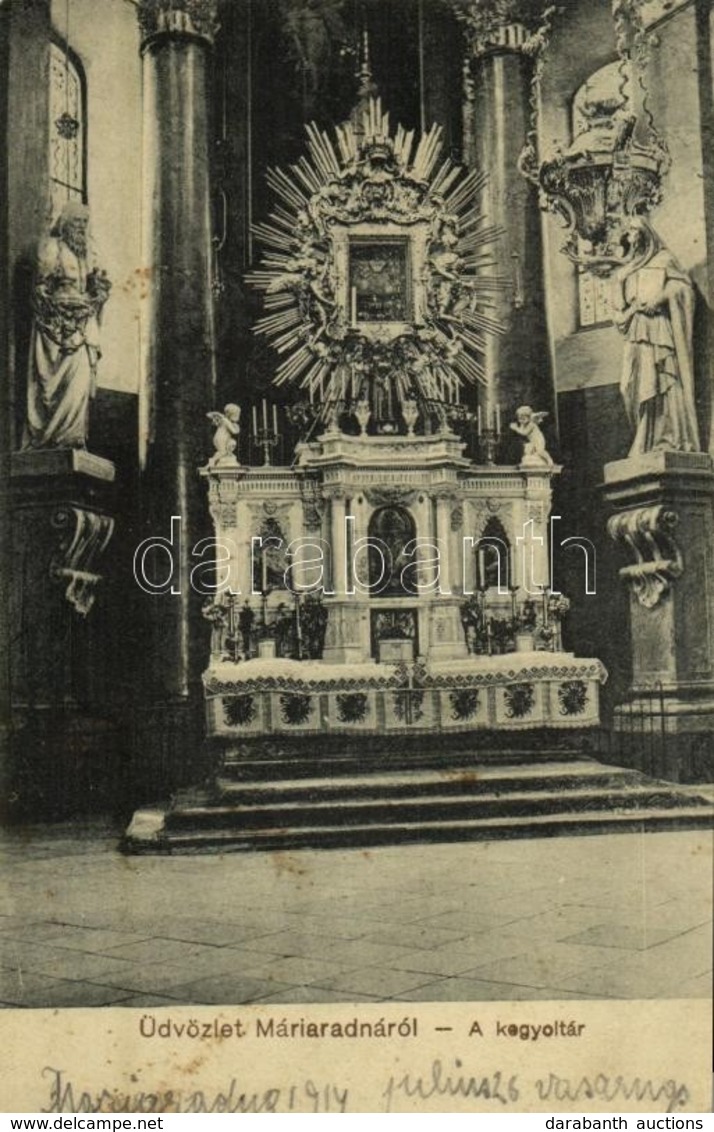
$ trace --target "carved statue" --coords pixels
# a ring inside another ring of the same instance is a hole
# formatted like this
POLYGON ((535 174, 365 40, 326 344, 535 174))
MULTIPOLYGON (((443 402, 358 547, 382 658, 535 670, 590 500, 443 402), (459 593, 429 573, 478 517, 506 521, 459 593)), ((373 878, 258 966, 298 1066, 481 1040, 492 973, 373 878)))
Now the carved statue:
POLYGON ((225 406, 223 413, 216 411, 208 412, 207 417, 216 428, 213 440, 215 452, 208 462, 209 467, 238 463, 235 454, 240 430, 239 425, 241 410, 238 405, 230 403, 225 406))
POLYGON ((635 433, 630 456, 660 449, 699 451, 700 445, 694 398, 692 330, 694 309, 694 288, 691 280, 645 217, 634 217, 621 242, 629 254, 628 260, 614 278, 614 323, 625 338, 621 383, 621 390, 627 413, 635 433))
POLYGON ((393 417, 393 393, 390 375, 385 366, 378 363, 377 370, 372 382, 373 404, 373 416, 378 425, 390 422, 393 417))
POLYGON ((549 466, 553 464, 552 456, 547 452, 545 438, 539 426, 548 414, 544 412, 534 412, 530 406, 525 405, 519 407, 516 411, 516 421, 510 424, 510 428, 523 439, 524 443, 522 465, 544 465, 549 466))
POLYGON ((281 0, 280 6, 282 25, 291 42, 291 53, 304 79, 308 94, 315 95, 322 77, 327 73, 334 43, 343 43, 348 39, 343 17, 344 0, 281 0))
POLYGON ((97 365, 101 352, 99 346, 99 319, 111 287, 106 274, 90 261, 88 238, 89 209, 79 202, 67 201, 50 235, 39 246, 33 297, 34 319, 28 371, 27 413, 23 444, 24 449, 61 448, 85 448, 87 439, 89 406, 95 392, 97 365))

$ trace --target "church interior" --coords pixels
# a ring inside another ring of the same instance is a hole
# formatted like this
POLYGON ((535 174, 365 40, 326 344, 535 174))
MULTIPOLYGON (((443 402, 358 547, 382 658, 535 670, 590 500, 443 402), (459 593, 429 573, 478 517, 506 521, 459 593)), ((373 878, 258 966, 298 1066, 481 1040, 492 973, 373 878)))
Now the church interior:
POLYGON ((712 16, 709 0, 580 0, 560 7, 527 0, 13 0, 0 6, 1 242, 0 537, 0 673, 5 811, 14 824, 110 814, 122 824, 126 852, 331 846, 642 828, 701 828, 711 822, 714 763, 714 570, 712 16))

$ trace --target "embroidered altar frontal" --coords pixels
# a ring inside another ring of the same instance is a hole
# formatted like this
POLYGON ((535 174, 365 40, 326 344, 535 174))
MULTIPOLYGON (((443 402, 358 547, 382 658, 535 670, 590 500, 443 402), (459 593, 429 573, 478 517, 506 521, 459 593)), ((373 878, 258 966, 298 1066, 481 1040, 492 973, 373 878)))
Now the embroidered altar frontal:
POLYGON ((481 730, 568 729, 598 725, 599 690, 607 675, 598 660, 576 658, 570 653, 533 652, 473 659, 467 662, 435 662, 427 668, 402 664, 345 666, 280 659, 255 660, 239 665, 215 665, 205 676, 208 732, 215 737, 308 734, 422 734, 481 730))

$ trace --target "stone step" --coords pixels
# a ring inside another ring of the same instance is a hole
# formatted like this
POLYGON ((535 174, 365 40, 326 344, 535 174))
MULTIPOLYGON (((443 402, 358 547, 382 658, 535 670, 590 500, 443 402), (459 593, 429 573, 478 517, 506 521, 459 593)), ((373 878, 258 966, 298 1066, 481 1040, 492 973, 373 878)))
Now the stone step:
POLYGON ((692 807, 664 807, 642 810, 636 807, 619 811, 603 809, 578 813, 538 814, 519 817, 482 818, 457 821, 420 821, 346 826, 333 823, 292 829, 281 828, 248 830, 222 828, 171 830, 164 825, 166 814, 161 810, 140 812, 127 833, 122 848, 131 853, 151 852, 178 853, 245 851, 276 851, 306 848, 361 848, 372 846, 425 842, 474 841, 529 837, 533 838, 678 829, 710 829, 714 823, 714 806, 706 804, 692 807), (145 831, 143 836, 136 836, 140 827, 145 831))
POLYGON ((421 822, 424 826, 434 822, 487 819, 563 813, 580 814, 593 810, 623 812, 656 809, 708 808, 706 801, 679 795, 665 786, 659 787, 631 787, 626 790, 578 789, 480 794, 466 797, 440 794, 429 797, 417 796, 388 799, 344 796, 336 806, 335 799, 294 799, 287 802, 266 801, 260 804, 207 805, 173 809, 168 817, 171 830, 195 826, 230 827, 244 829, 297 829, 332 825, 338 812, 342 827, 421 822))
POLYGON ((607 767, 593 760, 582 760, 524 766, 467 764, 461 768, 454 768, 450 759, 448 770, 443 769, 443 759, 441 769, 411 769, 391 773, 383 768, 378 772, 344 774, 338 777, 315 777, 281 778, 271 781, 219 778, 214 801, 219 804, 238 804, 247 805, 268 802, 309 801, 314 798, 342 800, 348 797, 399 798, 415 795, 426 797, 432 795, 472 795, 488 792, 496 794, 514 790, 565 789, 569 787, 610 788, 639 783, 642 776, 635 770, 617 767, 607 767))
POLYGON ((475 747, 472 740, 468 747, 455 748, 445 743, 435 748, 432 736, 429 747, 413 746, 401 736, 395 738, 389 748, 381 750, 373 745, 371 738, 365 737, 357 751, 350 746, 326 753, 321 744, 319 752, 305 754, 304 746, 297 752, 269 749, 259 752, 250 749, 240 752, 226 751, 222 767, 222 778, 238 782, 286 779, 357 776, 367 773, 402 772, 413 770, 441 770, 446 762, 450 771, 473 767, 538 766, 555 763, 570 764, 580 756, 572 748, 554 749, 501 749, 475 747))

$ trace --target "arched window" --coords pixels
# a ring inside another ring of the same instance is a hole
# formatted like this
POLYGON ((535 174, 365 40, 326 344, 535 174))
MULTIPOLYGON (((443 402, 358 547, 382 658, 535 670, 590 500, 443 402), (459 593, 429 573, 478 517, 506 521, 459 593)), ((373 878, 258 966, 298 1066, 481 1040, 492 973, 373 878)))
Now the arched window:
MULTIPOLYGON (((572 134, 574 138, 585 130, 591 122, 594 110, 620 106, 626 111, 628 107, 627 87, 623 93, 622 86, 621 65, 619 61, 614 61, 593 72, 577 91, 572 101, 572 134)), ((611 322, 611 284, 609 278, 601 278, 586 272, 578 272, 579 326, 586 328, 611 322)))
POLYGON ((415 553, 416 526, 413 517, 405 508, 398 506, 384 506, 372 515, 369 526, 369 580, 371 596, 378 597, 410 596, 417 593, 417 567, 415 553))
POLYGON ((283 529, 277 519, 268 516, 262 524, 259 538, 254 539, 252 551, 253 579, 253 592, 258 593, 265 593, 276 590, 285 590, 287 586, 288 571, 290 564, 286 549, 286 539, 283 529))
POLYGON ((50 42, 49 151, 49 169, 50 191, 53 219, 57 216, 66 200, 86 201, 86 83, 83 69, 77 56, 63 44, 50 42))
POLYGON ((476 582, 479 589, 499 588, 503 593, 511 584, 511 547, 503 526, 497 518, 491 517, 476 545, 476 582))

